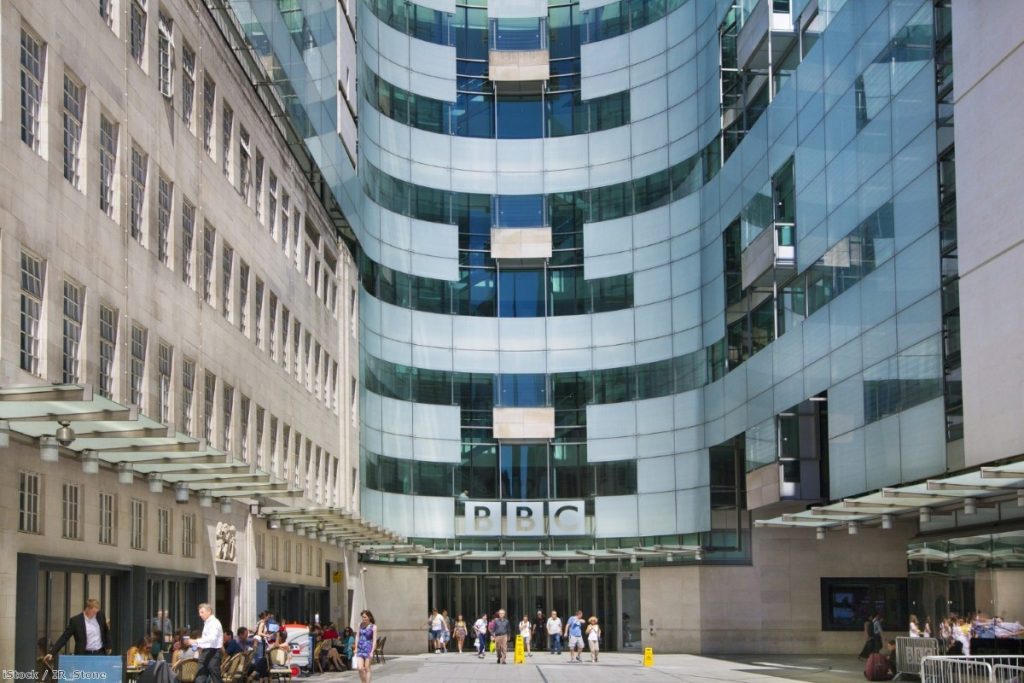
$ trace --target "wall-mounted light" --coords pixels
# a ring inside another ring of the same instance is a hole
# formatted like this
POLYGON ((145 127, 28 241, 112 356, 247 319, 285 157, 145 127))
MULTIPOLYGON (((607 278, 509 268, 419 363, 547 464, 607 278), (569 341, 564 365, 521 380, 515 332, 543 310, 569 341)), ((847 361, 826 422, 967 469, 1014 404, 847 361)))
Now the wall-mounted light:
POLYGON ((848 531, 849 535, 857 535, 859 532, 859 526, 858 522, 854 521, 850 521, 848 524, 848 531))
POLYGON ((150 473, 147 477, 149 491, 154 494, 160 494, 163 490, 163 480, 160 474, 156 473, 150 473))
POLYGON ((44 436, 40 438, 40 457, 43 462, 50 463, 55 463, 59 461, 59 452, 57 440, 54 437, 44 436))
POLYGON ((630 563, 637 563, 638 559, 636 555, 631 555, 630 558, 630 563))
POLYGON ((591 565, 596 565, 596 558, 592 556, 590 558, 589 556, 588 563, 591 565))
POLYGON ((99 457, 97 452, 93 450, 86 450, 81 453, 82 467, 83 474, 97 474, 99 471, 99 457))
POLYGON ((212 507, 213 503, 213 498, 212 493, 208 490, 203 490, 199 492, 198 498, 200 507, 204 508, 208 508, 212 507))
POLYGON ((925 524, 931 522, 931 512, 929 507, 923 506, 919 508, 919 520, 920 524, 925 524))
POLYGON ((306 535, 306 527, 304 526, 298 526, 296 530, 296 535, 300 537, 305 537, 306 535))
POLYGON ((671 563, 674 561, 674 555, 670 553, 666 555, 666 562, 671 563))
POLYGON ((284 527, 284 531, 288 533, 293 533, 295 530, 295 526, 293 522, 285 522, 284 527))
POLYGON ((545 565, 550 566, 551 564, 551 558, 545 558, 544 563, 545 565))
POLYGON ((119 462, 117 465, 117 472, 118 482, 123 485, 131 485, 134 480, 134 473, 133 466, 127 462, 119 462))
POLYGON ((318 536, 318 540, 324 544, 327 540, 327 534, 323 532, 321 532, 318 536))
POLYGON ((249 511, 250 515, 259 517, 261 513, 261 507, 259 503, 253 503, 249 505, 249 511))
POLYGON ((220 505, 220 512, 223 514, 230 514, 232 510, 232 505, 231 501, 225 498, 221 500, 220 505))
POLYGON ((462 562, 461 558, 456 558, 454 562, 456 566, 461 566, 462 562))
POLYGON ((815 529, 816 536, 816 540, 821 541, 825 539, 826 535, 826 531, 824 527, 819 527, 815 529))
POLYGON ((890 514, 883 514, 881 517, 881 528, 885 530, 890 530, 893 526, 893 516, 890 514))
POLYGON ((704 557, 704 553, 703 548, 698 548, 695 554, 695 558, 697 562, 703 561, 704 557))
POLYGON ((964 506, 963 511, 965 515, 971 515, 975 514, 977 510, 976 505, 976 499, 973 497, 965 497, 964 500, 964 506))
POLYGON ((70 426, 70 421, 66 420, 58 420, 59 427, 55 433, 55 440, 62 446, 68 447, 74 440, 76 436, 74 431, 70 426))
POLYGON ((507 561, 505 557, 503 555, 499 560, 499 565, 504 566, 507 564, 507 561))
POLYGON ((188 503, 190 491, 187 482, 177 482, 174 487, 175 502, 181 504, 188 503))
POLYGON ((272 530, 276 530, 280 528, 280 520, 275 516, 269 516, 267 523, 268 529, 272 530))
POLYGON ((416 559, 416 564, 421 565, 424 563, 423 558, 422 556, 417 556, 416 559))

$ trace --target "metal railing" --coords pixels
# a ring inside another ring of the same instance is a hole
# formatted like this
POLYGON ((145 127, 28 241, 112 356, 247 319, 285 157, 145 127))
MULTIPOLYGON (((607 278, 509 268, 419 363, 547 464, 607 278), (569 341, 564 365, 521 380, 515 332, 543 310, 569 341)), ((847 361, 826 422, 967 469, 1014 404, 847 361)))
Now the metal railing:
POLYGON ((990 656, 928 656, 921 659, 920 675, 921 683, 1024 683, 1024 655, 1008 655, 1004 656, 992 655, 990 656))
POLYGON ((911 637, 896 637, 895 661, 896 679, 900 678, 905 674, 918 675, 921 669, 922 661, 925 657, 939 656, 942 652, 940 641, 933 638, 911 637))

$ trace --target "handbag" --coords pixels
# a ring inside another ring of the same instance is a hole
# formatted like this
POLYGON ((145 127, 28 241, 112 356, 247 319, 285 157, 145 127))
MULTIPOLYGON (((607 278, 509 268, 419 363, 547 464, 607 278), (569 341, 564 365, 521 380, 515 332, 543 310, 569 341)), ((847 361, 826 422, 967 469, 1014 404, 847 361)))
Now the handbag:
POLYGON ((477 636, 474 641, 474 647, 480 648, 479 647, 480 645, 480 641, 479 636, 477 636))

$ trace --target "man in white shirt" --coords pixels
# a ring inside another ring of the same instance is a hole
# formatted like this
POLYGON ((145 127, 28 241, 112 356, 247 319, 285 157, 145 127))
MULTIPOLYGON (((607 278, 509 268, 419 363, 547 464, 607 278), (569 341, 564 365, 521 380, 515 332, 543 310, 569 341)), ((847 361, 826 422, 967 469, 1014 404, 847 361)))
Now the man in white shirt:
POLYGON ((552 610, 550 617, 547 622, 547 630, 549 637, 549 652, 552 654, 561 654, 562 649, 561 645, 562 627, 562 621, 558 616, 557 611, 552 610))
POLYGON ((202 635, 196 642, 199 652, 199 658, 200 665, 194 683, 222 683, 221 670, 222 649, 224 640, 223 629, 221 623, 214 615, 211 606, 207 603, 203 603, 198 606, 198 613, 204 624, 202 635))

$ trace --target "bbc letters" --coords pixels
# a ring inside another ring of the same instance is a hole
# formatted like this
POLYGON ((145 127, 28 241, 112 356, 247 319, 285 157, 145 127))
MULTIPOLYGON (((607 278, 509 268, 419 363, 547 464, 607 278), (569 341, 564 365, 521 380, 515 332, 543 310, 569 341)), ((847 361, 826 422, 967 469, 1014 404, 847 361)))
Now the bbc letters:
POLYGON ((465 517, 463 527, 459 535, 479 537, 516 536, 534 537, 541 536, 577 536, 586 534, 584 500, 555 501, 465 501, 465 517))

